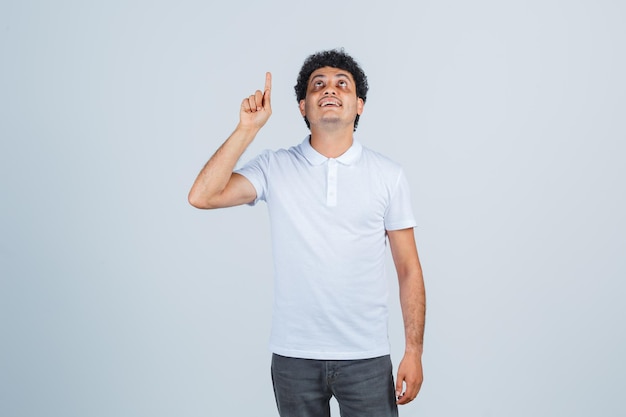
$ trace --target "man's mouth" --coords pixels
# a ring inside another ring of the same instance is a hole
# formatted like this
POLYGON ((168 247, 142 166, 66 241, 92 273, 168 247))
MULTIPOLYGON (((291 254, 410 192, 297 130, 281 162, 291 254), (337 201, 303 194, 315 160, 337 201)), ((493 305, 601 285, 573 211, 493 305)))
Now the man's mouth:
POLYGON ((341 106, 341 102, 339 100, 332 98, 325 98, 321 100, 319 105, 322 107, 326 107, 331 106, 339 107, 341 106))

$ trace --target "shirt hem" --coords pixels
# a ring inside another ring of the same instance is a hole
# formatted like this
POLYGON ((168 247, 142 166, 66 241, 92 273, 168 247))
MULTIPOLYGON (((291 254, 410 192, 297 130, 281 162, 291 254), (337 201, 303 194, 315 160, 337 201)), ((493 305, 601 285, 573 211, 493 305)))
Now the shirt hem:
POLYGON ((391 354, 388 346, 368 351, 348 352, 311 351, 306 351, 294 349, 288 349, 270 345, 269 349, 271 352, 281 356, 304 359, 327 360, 350 360, 369 359, 391 354))

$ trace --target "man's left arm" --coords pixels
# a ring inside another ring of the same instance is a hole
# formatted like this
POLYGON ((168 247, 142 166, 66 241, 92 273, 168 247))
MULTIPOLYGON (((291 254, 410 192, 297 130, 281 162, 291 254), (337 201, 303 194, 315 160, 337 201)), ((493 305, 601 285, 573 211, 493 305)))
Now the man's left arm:
POLYGON ((399 365, 396 383, 396 395, 398 404, 407 404, 416 397, 422 385, 423 375, 421 358, 423 350, 423 340, 425 320, 425 290, 422 272, 415 241, 413 228, 409 228, 387 232, 395 267, 398 275, 400 299, 405 331, 405 354, 399 365))

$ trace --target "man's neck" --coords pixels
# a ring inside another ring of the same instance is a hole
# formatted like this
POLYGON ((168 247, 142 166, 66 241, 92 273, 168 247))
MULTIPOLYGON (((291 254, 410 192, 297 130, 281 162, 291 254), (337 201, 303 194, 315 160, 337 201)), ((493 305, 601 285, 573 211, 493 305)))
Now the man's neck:
POLYGON ((353 130, 345 131, 333 131, 331 132, 312 129, 311 132, 310 144, 316 151, 328 158, 337 158, 346 152, 353 144, 353 130))

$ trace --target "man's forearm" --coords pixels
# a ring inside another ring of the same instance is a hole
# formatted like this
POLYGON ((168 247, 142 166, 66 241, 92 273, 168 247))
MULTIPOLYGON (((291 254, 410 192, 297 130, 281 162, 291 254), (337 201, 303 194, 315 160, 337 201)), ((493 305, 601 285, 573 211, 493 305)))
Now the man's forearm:
POLYGON ((404 276, 399 278, 400 299, 405 331, 405 349, 407 353, 415 353, 421 355, 423 350, 423 342, 425 322, 425 310, 426 306, 425 297, 425 291, 421 268, 420 267, 404 276))
POLYGON ((196 207, 209 207, 212 199, 223 191, 228 183, 238 160, 259 131, 259 129, 242 127, 238 125, 236 129, 222 145, 218 149, 204 166, 195 181, 189 193, 188 199, 191 204, 196 207))

